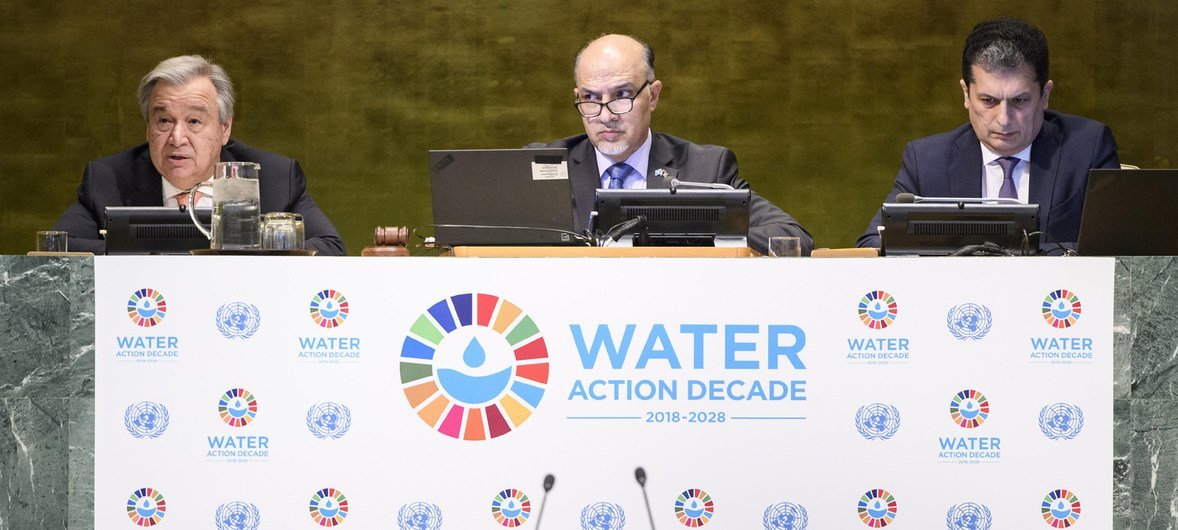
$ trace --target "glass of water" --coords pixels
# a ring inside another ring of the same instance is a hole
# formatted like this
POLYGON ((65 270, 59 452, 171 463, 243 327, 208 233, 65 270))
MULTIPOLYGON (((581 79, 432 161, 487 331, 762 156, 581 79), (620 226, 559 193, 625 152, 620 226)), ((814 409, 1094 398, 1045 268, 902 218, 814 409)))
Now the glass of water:
POLYGON ((303 250, 305 246, 304 224, 302 214, 286 212, 272 212, 265 214, 262 218, 262 248, 268 250, 303 250))

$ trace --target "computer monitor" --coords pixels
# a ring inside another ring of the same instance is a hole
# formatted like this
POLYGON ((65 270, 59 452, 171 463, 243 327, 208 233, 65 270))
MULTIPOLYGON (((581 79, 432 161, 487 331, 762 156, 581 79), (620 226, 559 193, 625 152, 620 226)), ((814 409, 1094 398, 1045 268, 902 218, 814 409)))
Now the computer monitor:
MULTIPOLYGON (((106 247, 106 254, 112 255, 174 254, 187 255, 191 249, 209 249, 209 241, 193 224, 188 211, 176 207, 106 207, 104 216, 106 247)), ((197 208, 195 212, 199 220, 208 226, 211 216, 211 210, 206 208, 197 208)))
POLYGON ((991 243, 1016 255, 1021 254, 1023 247, 1038 250, 1038 237, 1030 235, 1038 230, 1038 204, 992 204, 959 202, 955 203, 883 203, 882 208, 883 228, 881 232, 882 254, 888 256, 944 256, 951 255, 968 246, 991 243))
POLYGON ((595 234, 613 236, 619 246, 714 246, 747 247, 751 191, 746 189, 640 189, 598 189, 592 224, 595 234), (622 224, 640 217, 645 219, 644 223, 634 222, 626 229, 622 224))
POLYGON ((1173 213, 1178 200, 1178 169, 1092 169, 1089 173, 1078 238, 1078 253, 1088 256, 1148 255, 1178 255, 1178 217, 1173 213))

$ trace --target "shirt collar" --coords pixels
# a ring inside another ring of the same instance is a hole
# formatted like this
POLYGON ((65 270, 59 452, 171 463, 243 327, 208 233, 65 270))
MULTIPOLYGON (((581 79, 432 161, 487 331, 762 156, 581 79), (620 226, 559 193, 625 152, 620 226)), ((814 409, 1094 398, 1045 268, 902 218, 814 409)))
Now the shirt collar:
MULTIPOLYGON (((181 189, 175 186, 161 175, 162 187, 162 197, 165 201, 181 193, 187 192, 187 189, 181 189)), ((198 188, 202 194, 211 195, 211 185, 212 177, 198 185, 198 188)))
MULTIPOLYGON (((648 127, 648 133, 646 139, 640 147, 629 157, 624 162, 632 167, 645 182, 649 164, 649 159, 651 148, 653 135, 648 127)), ((608 168, 616 163, 611 159, 595 148, 595 151, 599 173, 599 179, 604 177, 605 173, 608 168)))
MULTIPOLYGON (((982 157, 983 165, 989 165, 1002 156, 994 152, 983 142, 979 141, 982 151, 982 157)), ((1031 145, 1026 146, 1028 147, 1011 156, 1020 160, 1029 162, 1030 159, 1031 145)))

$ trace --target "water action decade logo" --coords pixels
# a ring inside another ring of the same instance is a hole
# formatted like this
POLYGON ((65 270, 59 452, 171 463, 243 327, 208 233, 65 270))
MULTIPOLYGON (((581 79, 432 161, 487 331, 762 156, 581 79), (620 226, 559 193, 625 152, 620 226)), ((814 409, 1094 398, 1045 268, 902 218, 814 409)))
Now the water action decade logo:
POLYGON ((1067 528, 1075 524, 1080 517, 1082 506, 1077 496, 1068 490, 1058 489, 1048 493, 1043 499, 1041 505, 1041 514, 1047 525, 1053 528, 1067 528))
POLYGON ((1039 427, 1044 435, 1053 440, 1070 440, 1079 435, 1084 425, 1084 415, 1079 406, 1063 403, 1056 403, 1042 407, 1039 419, 1039 427))
POLYGON ((884 329, 894 322, 898 312, 898 305, 893 297, 885 291, 871 291, 864 295, 859 302, 858 309, 859 318, 864 325, 872 329, 884 329))
POLYGON ((946 517, 947 530, 990 530, 992 522, 991 513, 987 506, 971 502, 966 502, 958 505, 951 506, 948 511, 946 517))
POLYGON ((349 507, 347 498, 341 491, 328 487, 317 491, 311 498, 308 506, 311 519, 320 526, 331 527, 341 524, 348 515, 349 507))
POLYGON ((704 491, 697 488, 682 491, 674 502, 674 514, 678 521, 686 527, 691 528, 702 527, 710 521, 715 513, 714 500, 704 491))
POLYGON ((443 519, 441 510, 436 504, 420 501, 402 505, 398 511, 397 522, 400 530, 441 530, 443 519))
POLYGON ((857 511, 862 523, 871 528, 880 528, 885 527, 894 521, 898 512, 898 504, 894 496, 884 489, 873 489, 865 492, 858 502, 857 511))
POLYGON ((126 508, 128 516, 135 525, 143 527, 153 526, 160 523, 166 513, 166 501, 163 495, 152 488, 148 487, 133 491, 128 499, 126 508))
POLYGON ((215 514, 216 530, 256 530, 260 527, 261 517, 257 506, 251 503, 240 501, 232 501, 219 506, 215 514))
POLYGON ((582 530, 622 530, 625 525, 626 518, 624 510, 620 505, 606 502, 598 502, 584 506, 581 514, 581 524, 582 530))
POLYGON ((512 488, 500 491, 491 502, 491 514, 495 521, 504 527, 513 528, 522 526, 530 516, 532 509, 532 505, 530 500, 522 491, 512 488))
POLYGON ((764 530, 807 530, 808 526, 808 514, 806 508, 801 505, 788 502, 781 502, 766 508, 763 518, 764 530))
POLYGON ((416 319, 404 341, 401 352, 400 374, 404 392, 410 405, 424 422, 446 436, 466 440, 484 440, 499 437, 519 427, 537 408, 544 394, 549 374, 548 351, 543 337, 533 319, 512 303, 495 295, 467 293, 439 301, 416 319))
POLYGON ((992 325, 992 315, 988 307, 979 304, 968 303, 952 307, 948 312, 946 322, 947 327, 952 335, 959 340, 980 340, 988 334, 992 325))
POLYGON ((954 423, 963 428, 970 429, 983 425, 991 412, 989 402, 982 392, 970 389, 966 389, 959 392, 953 397, 949 406, 949 413, 954 423))
POLYGON ((132 322, 141 327, 152 327, 160 323, 167 314, 167 304, 165 298, 153 289, 145 288, 135 291, 130 297, 127 304, 128 315, 132 322))
POLYGON ((310 305, 310 316, 316 324, 324 328, 335 328, 342 324, 349 315, 349 303, 342 293, 328 289, 319 292, 313 296, 310 305))
POLYGON ((866 440, 888 440, 898 431, 901 421, 899 410, 894 406, 882 403, 874 403, 860 407, 857 412, 855 420, 857 432, 866 440))
POLYGON ((1082 305, 1079 297, 1070 291, 1061 289, 1048 293, 1042 303, 1042 315, 1047 324, 1058 329, 1062 329, 1070 327, 1076 323, 1082 314, 1082 305))
POLYGON ((221 397, 218 403, 218 414, 225 423, 232 427, 242 427, 254 421, 258 411, 258 404, 256 399, 248 390, 241 388, 234 388, 226 391, 221 397))
POLYGON ((350 428, 351 420, 350 409, 344 405, 332 402, 325 402, 314 405, 308 409, 306 417, 306 424, 309 430, 317 439, 338 439, 345 435, 350 428))
POLYGON ((261 321, 260 310, 254 305, 242 302, 234 302, 220 306, 216 314, 216 320, 217 328, 226 339, 247 339, 253 336, 259 328, 261 321))
POLYGON ((160 403, 145 401, 129 405, 125 411, 124 420, 125 427, 130 434, 137 438, 156 438, 163 434, 169 426, 170 420, 168 409, 160 403))

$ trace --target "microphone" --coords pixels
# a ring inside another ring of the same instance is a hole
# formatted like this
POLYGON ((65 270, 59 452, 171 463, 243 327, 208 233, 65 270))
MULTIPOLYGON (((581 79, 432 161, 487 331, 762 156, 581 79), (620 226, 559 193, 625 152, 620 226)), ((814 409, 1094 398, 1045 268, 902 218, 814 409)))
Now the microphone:
POLYGON ((655 529, 654 521, 645 486, 647 478, 646 473, 643 467, 639 466, 634 470, 635 477, 642 490, 646 509, 650 523, 651 530, 655 529))
POLYGON ((616 241, 618 237, 631 231, 637 229, 641 229, 645 227, 647 222, 647 217, 643 215, 639 215, 616 225, 609 230, 602 237, 602 242, 616 241))
POLYGON ((704 183, 698 182, 682 181, 673 177, 668 181, 668 187, 673 195, 679 187, 690 188, 715 189, 725 189, 730 190, 734 189, 731 185, 720 183, 704 183))
POLYGON ((905 204, 916 203, 954 203, 961 204, 965 203, 974 204, 994 203, 1001 204, 1024 204, 1020 201, 1012 198, 966 198, 944 197, 924 197, 910 193, 898 193, 895 199, 897 203, 905 204))
POLYGON ((541 500, 536 521, 536 530, 540 529, 541 522, 548 493, 552 488, 556 479, 553 474, 547 474, 544 479, 543 484, 544 494, 541 500))

